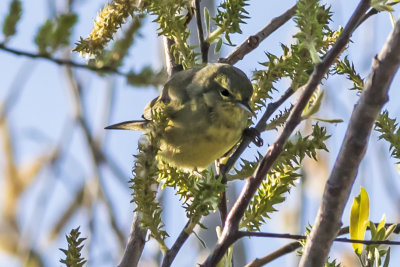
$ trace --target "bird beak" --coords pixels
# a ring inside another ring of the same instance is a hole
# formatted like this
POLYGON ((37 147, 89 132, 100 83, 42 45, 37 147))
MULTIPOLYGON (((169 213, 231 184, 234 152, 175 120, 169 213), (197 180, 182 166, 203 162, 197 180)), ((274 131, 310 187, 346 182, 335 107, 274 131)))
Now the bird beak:
POLYGON ((113 129, 130 130, 142 130, 141 124, 142 126, 143 122, 144 121, 127 121, 123 122, 115 124, 105 127, 105 129, 113 129))
POLYGON ((241 101, 237 102, 237 105, 245 111, 251 115, 255 117, 256 115, 254 111, 253 112, 249 105, 248 101, 242 100, 244 101, 241 101))

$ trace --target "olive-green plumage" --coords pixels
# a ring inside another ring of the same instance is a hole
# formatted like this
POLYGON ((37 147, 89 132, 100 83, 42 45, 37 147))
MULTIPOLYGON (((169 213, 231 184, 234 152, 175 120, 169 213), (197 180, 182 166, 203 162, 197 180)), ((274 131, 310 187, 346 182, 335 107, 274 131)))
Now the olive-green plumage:
POLYGON ((161 137, 160 156, 169 163, 175 166, 186 169, 200 169, 204 168, 216 159, 222 156, 227 152, 240 140, 243 130, 247 127, 248 119, 252 113, 248 103, 253 91, 252 84, 242 71, 230 65, 215 63, 202 68, 184 70, 174 75, 165 85, 159 97, 153 100, 146 106, 143 116, 144 120, 136 121, 128 121, 106 127, 106 129, 122 129, 146 131, 146 125, 152 122, 151 111, 161 103, 165 104, 167 115, 170 121, 165 130, 165 134, 161 137))

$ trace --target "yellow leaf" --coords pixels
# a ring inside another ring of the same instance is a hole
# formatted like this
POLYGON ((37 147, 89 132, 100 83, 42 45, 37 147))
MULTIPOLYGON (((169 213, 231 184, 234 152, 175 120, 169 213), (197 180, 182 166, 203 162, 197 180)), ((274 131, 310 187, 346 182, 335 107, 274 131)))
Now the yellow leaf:
MULTIPOLYGON (((353 203, 351 208, 350 219, 350 239, 364 240, 364 237, 368 221, 369 213, 369 198, 367 193, 365 189, 361 186, 359 195, 353 199, 353 203)), ((352 243, 352 245, 355 252, 360 256, 363 249, 363 244, 352 243)))

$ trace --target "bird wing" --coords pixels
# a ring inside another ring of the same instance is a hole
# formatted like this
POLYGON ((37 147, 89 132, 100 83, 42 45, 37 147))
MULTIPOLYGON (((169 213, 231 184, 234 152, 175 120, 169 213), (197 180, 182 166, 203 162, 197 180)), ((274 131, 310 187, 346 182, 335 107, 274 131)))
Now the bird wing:
POLYGON ((167 108, 168 115, 173 116, 173 114, 181 110, 184 106, 190 99, 189 95, 187 91, 187 86, 191 83, 195 73, 199 70, 197 69, 188 69, 190 70, 181 71, 172 76, 169 81, 165 84, 159 97, 155 98, 148 104, 146 106, 144 110, 143 117, 146 120, 152 120, 152 111, 157 109, 161 103, 168 107, 167 108))

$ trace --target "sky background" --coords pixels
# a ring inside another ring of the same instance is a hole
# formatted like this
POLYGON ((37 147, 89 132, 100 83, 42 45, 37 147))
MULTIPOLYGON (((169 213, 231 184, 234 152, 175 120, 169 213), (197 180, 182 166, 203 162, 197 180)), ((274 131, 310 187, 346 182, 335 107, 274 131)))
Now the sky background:
MULTIPOLYGON (((0 104, 4 104, 5 99, 11 92, 21 90, 8 116, 17 163, 23 165, 40 154, 46 154, 61 143, 63 148, 63 161, 55 168, 44 168, 33 184, 23 195, 18 207, 18 222, 22 231, 21 246, 34 246, 45 255, 46 266, 60 266, 59 259, 64 255, 57 248, 66 247, 64 234, 52 240, 48 231, 62 214, 82 184, 94 182, 95 172, 83 133, 78 127, 72 127, 73 106, 72 97, 66 83, 65 69, 46 60, 34 60, 0 51, 0 104)), ((130 192, 126 183, 130 177, 140 132, 106 132, 102 129, 110 123, 140 118, 145 104, 158 95, 157 89, 150 87, 133 88, 121 77, 100 76, 88 70, 78 70, 77 75, 84 86, 83 99, 88 125, 93 136, 104 136, 105 152, 112 157, 126 178, 122 183, 106 168, 100 168, 102 181, 112 201, 119 226, 128 235, 133 214, 134 205, 130 203, 130 192), (112 91, 114 106, 108 122, 104 116, 105 106, 112 91)), ((304 232, 304 224, 313 223, 317 211, 324 185, 340 147, 349 118, 358 97, 356 91, 349 91, 351 83, 342 78, 332 77, 321 86, 326 95, 319 117, 343 119, 343 124, 325 125, 332 136, 327 143, 330 154, 323 154, 323 167, 305 163, 307 176, 303 192, 298 188, 293 188, 285 203, 277 206, 280 212, 273 213, 262 231, 299 234, 304 232), (299 200, 303 200, 303 215, 299 216, 295 211, 299 200)), ((370 197, 370 220, 377 222, 385 213, 387 222, 399 222, 399 204, 400 194, 399 175, 394 165, 395 161, 389 157, 388 146, 385 142, 377 140, 377 134, 373 132, 366 156, 362 163, 350 197, 356 196, 361 185, 366 189, 370 197)), ((80 224, 82 236, 90 238, 90 248, 85 254, 89 260, 88 266, 115 266, 120 257, 118 244, 111 231, 105 206, 101 203, 78 211, 62 230, 65 234, 80 224), (88 217, 96 219, 91 233, 88 217)), ((379 52, 392 27, 388 14, 377 14, 361 26, 352 37, 353 42, 345 53, 354 63, 356 70, 365 78, 368 74, 372 58, 379 52)), ((38 51, 32 39, 47 17, 64 10, 63 1, 23 1, 23 16, 18 26, 18 33, 6 46, 32 52, 38 51)), ((147 64, 159 70, 162 66, 161 44, 152 17, 146 17, 141 38, 137 39, 122 67, 123 72, 133 68, 137 70, 147 64)), ((280 43, 289 44, 293 41, 292 36, 297 30, 291 20, 235 65, 250 77, 255 69, 264 68, 258 63, 267 61, 265 52, 281 55, 280 43)), ((243 35, 232 35, 232 43, 239 44, 248 36, 258 31, 274 17, 279 15, 293 5, 295 1, 274 1, 252 0, 247 9, 251 18, 242 27, 243 35)), ((166 229, 170 236, 166 241, 170 247, 186 222, 185 214, 177 197, 171 188, 164 191, 165 219, 166 229)), ((79 21, 73 32, 72 42, 77 41, 80 36, 86 37, 92 28, 94 18, 105 2, 100 0, 77 1, 75 8, 79 15, 79 21)), ((246 246, 246 262, 265 255, 291 241, 282 239, 252 239, 243 240, 246 246)), ((197 249, 201 246, 196 237, 192 236, 177 256, 173 266, 193 266, 208 254, 198 255, 197 249)), ((336 29, 348 20, 358 1, 326 1, 333 6, 332 29, 336 29)), ((389 95, 390 101, 384 108, 389 110, 392 117, 399 118, 399 78, 395 77, 389 95)), ((340 260, 352 254, 351 244, 334 244, 331 257, 340 260)), ((157 254, 157 244, 152 240, 146 244, 143 266, 151 266, 152 260, 157 254)), ((273 262, 268 266, 294 266, 298 259, 294 252, 273 262)), ((19 260, 0 251, 0 266, 22 266, 19 260)), ((278 133, 273 131, 263 134, 264 144, 271 144, 278 133)), ((5 17, 10 1, 0 1, 0 19, 5 17)), ((392 247, 392 267, 400 260, 399 248, 392 247)), ((273 96, 278 97, 288 86, 288 81, 283 80, 276 86, 279 91, 273 96)), ((343 214, 343 224, 348 226, 351 198, 343 214)), ((248 159, 253 159, 257 149, 252 147, 242 155, 248 159)), ((230 187, 240 193, 241 181, 230 187)), ((225 46, 220 56, 227 55, 232 49, 225 46)), ((73 60, 82 63, 86 61, 73 53, 73 60)), ((5 164, 4 153, 0 154, 0 169, 5 164)), ((267 145, 257 150, 264 154, 267 145)), ((63 53, 57 53, 55 57, 62 57, 63 53)), ((5 179, 0 178, 0 188, 5 179)), ((394 17, 399 17, 396 10, 394 17)))

